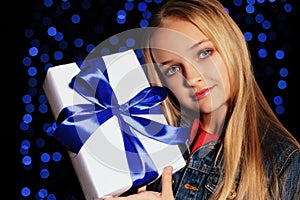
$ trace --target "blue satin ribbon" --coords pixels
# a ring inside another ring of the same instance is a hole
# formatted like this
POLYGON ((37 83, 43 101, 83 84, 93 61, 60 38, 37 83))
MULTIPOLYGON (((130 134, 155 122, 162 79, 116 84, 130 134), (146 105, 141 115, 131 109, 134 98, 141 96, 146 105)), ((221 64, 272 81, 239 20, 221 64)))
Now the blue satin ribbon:
POLYGON ((124 104, 119 105, 118 101, 112 88, 111 88, 103 59, 94 59, 81 64, 81 71, 72 80, 70 87, 71 87, 90 102, 90 104, 82 104, 65 107, 60 113, 57 120, 58 128, 54 131, 54 135, 65 146, 74 153, 78 153, 85 142, 97 128, 113 116, 117 117, 122 135, 127 158, 133 184, 131 190, 138 188, 149 182, 154 180, 158 175, 153 162, 143 145, 135 135, 134 130, 143 135, 150 138, 167 144, 174 145, 182 144, 186 143, 190 132, 190 128, 178 127, 171 126, 144 118, 137 116, 143 114, 162 114, 159 105, 167 97, 167 88, 155 86, 145 88, 124 104))

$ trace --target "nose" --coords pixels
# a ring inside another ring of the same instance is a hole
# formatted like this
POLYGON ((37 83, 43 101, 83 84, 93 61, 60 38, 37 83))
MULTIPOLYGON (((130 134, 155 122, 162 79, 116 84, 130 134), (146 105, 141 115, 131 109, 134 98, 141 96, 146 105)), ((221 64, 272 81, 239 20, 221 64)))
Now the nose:
POLYGON ((193 86, 194 86, 202 80, 202 77, 199 70, 197 70, 194 66, 190 65, 186 65, 186 67, 184 69, 184 76, 188 85, 193 86))

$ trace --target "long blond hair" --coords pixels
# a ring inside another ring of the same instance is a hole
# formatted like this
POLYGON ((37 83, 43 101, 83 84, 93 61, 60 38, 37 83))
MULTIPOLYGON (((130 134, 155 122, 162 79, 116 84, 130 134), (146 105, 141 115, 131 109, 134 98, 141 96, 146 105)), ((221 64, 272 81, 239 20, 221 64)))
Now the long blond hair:
MULTIPOLYGON (((242 32, 220 3, 216 0, 168 0, 152 18, 150 27, 159 27, 163 25, 164 21, 167 17, 173 17, 182 19, 193 23, 203 33, 210 39, 221 56, 228 69, 231 92, 229 103, 229 110, 227 116, 226 129, 224 135, 224 165, 225 173, 222 181, 219 185, 218 189, 213 195, 213 199, 226 199, 230 193, 236 177, 240 171, 240 180, 236 199, 254 199, 258 200, 263 199, 279 199, 278 188, 277 184, 274 185, 271 190, 267 186, 267 177, 263 162, 261 147, 261 141, 264 133, 268 130, 277 130, 289 138, 297 145, 299 145, 292 135, 287 131, 277 118, 261 91, 255 79, 252 66, 250 53, 242 32)), ((163 104, 163 108, 168 122, 173 125, 179 125, 180 120, 180 112, 176 104, 169 98, 163 104)), ((154 67, 146 67, 146 73, 149 79, 150 83, 157 85, 163 85, 158 74, 154 67)), ((144 58, 146 63, 154 63, 151 54, 151 48, 143 49, 144 58)), ((275 184, 279 181, 275 179, 275 184)))

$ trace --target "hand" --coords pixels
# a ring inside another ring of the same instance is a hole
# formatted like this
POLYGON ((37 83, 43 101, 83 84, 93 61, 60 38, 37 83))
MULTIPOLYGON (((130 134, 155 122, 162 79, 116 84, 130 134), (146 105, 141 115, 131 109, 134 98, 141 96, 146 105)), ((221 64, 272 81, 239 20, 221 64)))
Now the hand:
POLYGON ((111 197, 104 200, 174 200, 174 198, 172 188, 172 170, 173 170, 172 166, 167 166, 169 167, 165 167, 162 173, 162 191, 161 193, 152 191, 140 191, 136 194, 131 195, 126 197, 111 197))

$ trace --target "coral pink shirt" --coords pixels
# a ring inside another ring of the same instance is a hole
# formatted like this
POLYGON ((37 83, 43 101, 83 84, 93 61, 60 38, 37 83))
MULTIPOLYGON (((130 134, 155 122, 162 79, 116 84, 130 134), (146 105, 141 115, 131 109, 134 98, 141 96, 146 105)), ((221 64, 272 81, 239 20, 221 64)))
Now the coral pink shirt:
POLYGON ((190 141, 192 141, 192 143, 190 145, 190 155, 197 149, 205 144, 209 143, 209 142, 218 140, 219 138, 219 136, 218 135, 209 133, 202 129, 201 126, 200 121, 197 119, 195 119, 193 123, 190 135, 190 141))

